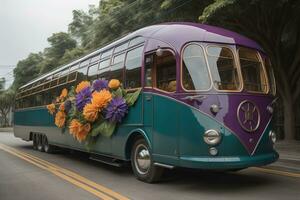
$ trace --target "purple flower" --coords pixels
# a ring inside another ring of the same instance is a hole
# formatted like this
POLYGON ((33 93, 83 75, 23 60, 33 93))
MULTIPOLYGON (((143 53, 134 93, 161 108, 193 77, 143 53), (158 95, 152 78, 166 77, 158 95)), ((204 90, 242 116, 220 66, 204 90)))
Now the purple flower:
POLYGON ((108 89, 108 81, 106 80, 98 80, 94 81, 93 85, 93 89, 96 91, 99 91, 103 89, 108 89))
POLYGON ((123 118, 128 111, 128 107, 125 100, 123 98, 117 97, 113 99, 112 99, 108 106, 107 106, 105 115, 105 119, 109 120, 111 122, 121 122, 123 118))
POLYGON ((87 87, 83 89, 76 95, 76 106, 79 111, 82 111, 84 107, 86 104, 91 102, 92 94, 90 87, 87 87))
POLYGON ((71 106, 71 101, 70 100, 66 100, 64 103, 65 112, 68 113, 70 111, 72 104, 71 106))

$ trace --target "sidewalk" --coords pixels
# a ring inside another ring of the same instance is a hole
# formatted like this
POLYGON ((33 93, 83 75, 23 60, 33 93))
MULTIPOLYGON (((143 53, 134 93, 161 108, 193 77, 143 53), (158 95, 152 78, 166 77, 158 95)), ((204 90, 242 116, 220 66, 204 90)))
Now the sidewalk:
POLYGON ((11 127, 3 127, 5 128, 1 127, 0 130, 0 132, 13 132, 13 128, 11 127))

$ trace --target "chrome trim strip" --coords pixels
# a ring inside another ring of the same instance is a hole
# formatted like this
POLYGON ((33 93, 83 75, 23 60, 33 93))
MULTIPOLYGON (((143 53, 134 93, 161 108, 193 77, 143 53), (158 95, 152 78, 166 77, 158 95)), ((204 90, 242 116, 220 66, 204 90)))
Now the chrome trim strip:
POLYGON ((170 169, 174 169, 175 167, 175 166, 164 164, 156 162, 153 164, 160 167, 162 167, 170 169))
POLYGON ((272 115, 265 127, 256 145, 253 151, 252 150, 251 156, 254 154, 261 140, 264 135, 265 134, 267 134, 265 132, 269 125, 273 117, 272 115))

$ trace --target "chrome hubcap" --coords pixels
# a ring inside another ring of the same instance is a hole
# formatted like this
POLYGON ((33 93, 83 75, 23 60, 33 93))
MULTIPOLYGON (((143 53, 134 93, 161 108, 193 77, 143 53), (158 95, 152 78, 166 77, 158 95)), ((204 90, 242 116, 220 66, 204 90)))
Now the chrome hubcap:
POLYGON ((137 170, 140 174, 144 174, 148 173, 151 164, 151 160, 149 151, 147 147, 143 144, 139 144, 136 148, 135 155, 135 166, 137 170))

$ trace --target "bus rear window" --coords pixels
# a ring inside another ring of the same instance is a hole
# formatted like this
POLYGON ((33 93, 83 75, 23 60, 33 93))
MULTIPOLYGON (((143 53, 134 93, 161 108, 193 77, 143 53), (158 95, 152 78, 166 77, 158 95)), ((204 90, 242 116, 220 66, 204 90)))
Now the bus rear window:
POLYGON ((210 68, 215 88, 219 90, 230 90, 234 91, 240 89, 240 83, 239 79, 237 66, 235 62, 234 63, 234 58, 233 53, 229 48, 220 46, 209 46, 207 49, 207 55, 210 68))
POLYGON ((240 47, 238 53, 239 51, 239 56, 241 68, 241 70, 244 82, 244 88, 246 91, 261 92, 266 93, 268 88, 267 87, 267 83, 266 78, 261 61, 260 61, 258 52, 254 50, 242 47, 240 47))

